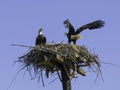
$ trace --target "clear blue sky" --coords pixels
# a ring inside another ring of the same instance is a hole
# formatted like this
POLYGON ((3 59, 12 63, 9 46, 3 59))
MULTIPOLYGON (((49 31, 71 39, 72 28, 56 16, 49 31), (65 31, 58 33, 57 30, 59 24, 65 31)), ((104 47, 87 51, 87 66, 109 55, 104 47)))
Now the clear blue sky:
MULTIPOLYGON (((9 44, 11 44, 16 43, 14 44, 34 45, 36 36, 37 36, 38 29, 42 27, 44 30, 44 34, 47 38, 48 43, 49 42, 53 41, 57 43, 63 41, 63 39, 65 44, 67 41, 66 36, 65 38, 64 33, 68 31, 64 28, 63 21, 68 18, 69 18, 71 22, 74 26, 76 28, 80 27, 80 26, 98 19, 104 20, 106 23, 105 27, 100 30, 91 31, 87 31, 87 30, 81 33, 81 34, 84 38, 80 40, 77 41, 77 44, 81 45, 85 45, 91 50, 95 51, 99 56, 101 61, 104 62, 108 62, 120 65, 120 54, 119 56, 120 48, 120 0, 0 0, 0 43, 1 41, 0 48, 0 84, 0 90, 6 90, 12 80, 20 68, 19 67, 20 64, 17 64, 13 65, 13 62, 20 56, 27 52, 29 50, 26 48, 18 47, 14 47, 9 44)), ((103 73, 104 81, 104 82, 100 79, 98 79, 95 83, 94 79, 96 77, 94 73, 88 72, 86 77, 79 76, 79 78, 75 79, 73 79, 72 84, 72 90, 119 90, 120 88, 120 77, 119 79, 120 73, 120 68, 113 66, 104 64, 103 63, 101 68, 103 73)), ((27 72, 24 76, 24 71, 22 71, 17 77, 11 86, 8 90, 62 90, 62 88, 61 83, 57 80, 51 84, 47 84, 53 79, 48 80, 46 79, 46 87, 42 87, 41 83, 37 84, 37 80, 30 80, 30 77, 27 72)))

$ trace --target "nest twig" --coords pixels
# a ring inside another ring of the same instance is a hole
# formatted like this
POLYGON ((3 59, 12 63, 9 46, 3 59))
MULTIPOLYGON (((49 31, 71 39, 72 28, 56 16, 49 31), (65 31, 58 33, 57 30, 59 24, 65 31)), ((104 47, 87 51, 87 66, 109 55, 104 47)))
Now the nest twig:
POLYGON ((29 52, 20 57, 19 58, 18 62, 23 63, 23 64, 27 69, 30 73, 31 75, 32 70, 34 70, 34 74, 36 78, 41 76, 41 78, 44 86, 44 81, 42 76, 42 72, 45 71, 45 74, 48 79, 49 77, 49 75, 54 73, 58 73, 57 74, 60 80, 61 80, 60 72, 63 67, 66 71, 69 77, 72 78, 76 77, 77 74, 79 74, 83 76, 86 76, 86 72, 84 71, 83 67, 89 67, 95 72, 99 70, 100 70, 100 63, 97 55, 90 53, 85 46, 72 45, 68 44, 47 44, 45 45, 40 45, 33 47, 32 48, 29 52))

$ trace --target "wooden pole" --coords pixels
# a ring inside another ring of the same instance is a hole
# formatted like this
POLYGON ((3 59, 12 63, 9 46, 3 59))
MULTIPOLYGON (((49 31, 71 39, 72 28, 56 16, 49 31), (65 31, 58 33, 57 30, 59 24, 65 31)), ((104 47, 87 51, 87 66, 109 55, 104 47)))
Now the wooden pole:
POLYGON ((62 67, 61 72, 62 82, 63 90, 71 90, 71 81, 64 67, 63 69, 62 67))

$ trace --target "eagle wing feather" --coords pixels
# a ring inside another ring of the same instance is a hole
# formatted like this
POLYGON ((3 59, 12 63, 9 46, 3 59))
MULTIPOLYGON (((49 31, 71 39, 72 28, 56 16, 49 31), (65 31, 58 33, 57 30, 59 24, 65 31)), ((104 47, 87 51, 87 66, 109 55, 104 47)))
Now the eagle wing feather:
POLYGON ((78 34, 84 30, 87 29, 92 30, 103 27, 105 23, 103 23, 105 22, 101 20, 97 20, 95 21, 82 26, 76 30, 76 34, 78 34))

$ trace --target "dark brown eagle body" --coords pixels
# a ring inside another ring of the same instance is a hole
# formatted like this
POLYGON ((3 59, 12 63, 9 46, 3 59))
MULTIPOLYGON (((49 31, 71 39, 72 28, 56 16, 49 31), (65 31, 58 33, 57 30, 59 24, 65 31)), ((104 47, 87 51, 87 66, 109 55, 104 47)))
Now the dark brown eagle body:
POLYGON ((44 43, 46 43, 46 37, 42 35, 38 35, 36 39, 36 45, 46 44, 44 43))
POLYGON ((87 29, 92 30, 97 29, 103 27, 105 23, 103 22, 105 21, 99 20, 95 21, 82 26, 75 31, 74 27, 73 26, 70 22, 69 19, 66 20, 62 23, 66 26, 65 27, 69 29, 68 33, 66 33, 68 40, 69 45, 72 41, 75 45, 78 38, 80 38, 78 34, 80 34, 82 31, 87 29), (71 38, 74 37, 76 38, 71 38))
POLYGON ((46 44, 46 38, 42 33, 42 27, 38 32, 38 37, 37 35, 35 45, 42 45, 46 44))

